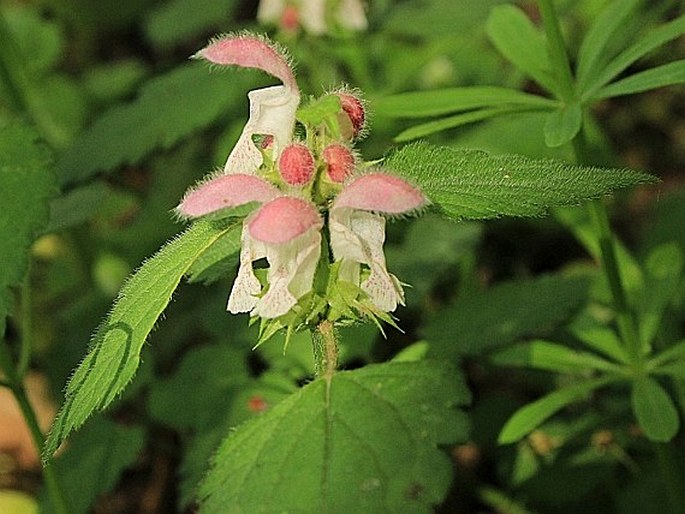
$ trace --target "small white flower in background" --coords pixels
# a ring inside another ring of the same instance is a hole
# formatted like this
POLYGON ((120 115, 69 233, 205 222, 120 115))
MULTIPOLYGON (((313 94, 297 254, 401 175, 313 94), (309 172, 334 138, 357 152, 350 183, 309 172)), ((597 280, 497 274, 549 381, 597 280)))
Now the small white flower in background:
POLYGON ((218 38, 196 55, 215 64, 258 68, 279 79, 283 84, 249 92, 250 116, 222 172, 190 189, 176 210, 182 218, 195 218, 252 203, 259 204, 243 221, 239 270, 228 301, 228 310, 233 313, 245 312, 280 327, 293 327, 323 319, 352 321, 367 316, 393 322, 387 314, 405 301, 401 284, 387 269, 383 250, 386 217, 416 212, 428 201, 418 189, 401 178, 378 169, 363 172, 351 144, 366 133, 366 115, 363 103, 356 92, 344 89, 312 101, 316 108, 300 107, 300 94, 290 65, 283 52, 265 39, 250 34, 218 38), (269 267, 261 281, 253 268, 253 262, 266 258, 269 267), (300 142, 294 137, 298 107, 306 139, 300 142), (322 251, 325 225, 329 250, 322 251), (316 282, 317 273, 324 273, 324 279, 316 282))
POLYGON ((263 25, 274 25, 286 32, 296 32, 301 28, 307 33, 318 36, 333 32, 338 29, 350 31, 365 31, 368 25, 362 0, 260 0, 256 19, 263 25))

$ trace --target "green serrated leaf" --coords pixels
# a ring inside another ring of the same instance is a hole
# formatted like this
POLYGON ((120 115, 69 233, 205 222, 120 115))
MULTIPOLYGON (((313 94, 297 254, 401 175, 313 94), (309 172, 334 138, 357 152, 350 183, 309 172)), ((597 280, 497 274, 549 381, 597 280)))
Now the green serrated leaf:
POLYGON ((631 400, 633 411, 640 425, 648 439, 659 442, 668 442, 677 434, 680 424, 678 413, 671 397, 654 379, 647 377, 641 377, 634 380, 631 393, 631 400))
POLYGON ((545 143, 550 147, 557 147, 565 144, 571 142, 581 129, 583 118, 583 114, 580 105, 576 104, 564 106, 548 115, 545 124, 544 129, 545 143))
POLYGON ((110 171, 120 165, 135 162, 158 148, 169 148, 184 137, 209 124, 234 106, 244 106, 244 94, 249 88, 246 75, 236 74, 229 81, 223 73, 209 73, 206 67, 198 63, 178 68, 164 75, 151 79, 141 88, 139 96, 133 102, 117 106, 106 112, 74 140, 58 162, 58 175, 63 184, 84 180, 100 171, 110 171))
POLYGON ((140 354, 147 337, 170 300, 173 293, 181 279, 196 259, 230 227, 220 226, 201 220, 165 246, 133 275, 123 287, 111 312, 94 336, 90 351, 73 374, 66 388, 65 401, 50 431, 43 454, 46 459, 55 452, 63 440, 74 430, 80 427, 95 411, 104 409, 113 401, 132 379, 140 363, 140 354))
POLYGON ((610 383, 617 380, 616 378, 600 378, 561 388, 517 410, 503 427, 498 438, 499 444, 506 444, 516 442, 529 433, 554 414, 571 403, 582 400, 593 391, 610 383))
POLYGON ((578 56, 577 78, 580 90, 584 90, 586 83, 599 73, 609 59, 606 54, 607 46, 618 29, 623 25, 625 20, 632 15, 634 11, 642 0, 616 0, 603 10, 595 20, 582 42, 578 56))
POLYGON ((0 237, 3 241, 0 245, 0 293, 0 328, 4 328, 4 319, 9 308, 10 298, 7 288, 22 282, 28 261, 28 251, 37 233, 48 222, 49 200, 57 194, 55 176, 50 165, 51 159, 48 150, 38 139, 38 135, 30 126, 20 123, 11 123, 0 127, 0 204, 2 208, 0 219, 0 237))
POLYGON ((584 303, 590 281, 584 277, 567 277, 548 275, 532 280, 515 281, 499 284, 485 291, 462 298, 433 317, 421 331, 421 335, 430 343, 430 355, 451 360, 460 355, 469 355, 487 351, 514 341, 522 337, 541 333, 564 321, 584 303))
POLYGON ((215 456, 214 464, 201 488, 201 514, 296 512, 300 513, 415 514, 432 512, 431 506, 439 503, 449 487, 451 465, 436 445, 453 443, 466 437, 465 417, 454 408, 469 401, 468 390, 453 368, 443 363, 423 361, 372 365, 353 371, 336 373, 329 379, 315 380, 256 419, 240 427, 228 437, 215 456))
POLYGON ((541 340, 535 340, 501 350, 491 356, 491 361, 495 364, 509 366, 526 367, 563 373, 580 373, 584 374, 593 369, 607 372, 620 373, 621 368, 615 364, 608 361, 593 353, 577 351, 557 343, 541 340))
POLYGON ((655 49, 678 37, 685 32, 685 14, 651 31, 621 53, 597 73, 587 77, 586 83, 579 84, 581 95, 583 99, 591 98, 597 90, 608 83, 634 63, 655 49))
POLYGON ((558 103, 554 100, 508 88, 489 86, 469 86, 427 91, 403 93, 379 98, 373 105, 374 114, 381 116, 408 118, 417 118, 443 115, 463 111, 488 107, 516 106, 521 107, 548 109, 554 108, 558 103))
POLYGON ((486 24, 486 30, 490 39, 499 52, 523 72, 528 75, 550 92, 555 92, 557 88, 556 83, 550 72, 551 67, 546 49, 545 37, 533 24, 520 8, 510 5, 502 5, 492 9, 486 24))
POLYGON ((595 101, 611 97, 633 94, 667 86, 685 83, 685 59, 676 61, 649 69, 645 71, 637 73, 626 78, 613 83, 599 90, 591 99, 595 101))
POLYGON ((653 183, 657 181, 656 177, 626 169, 606 169, 568 164, 560 161, 531 159, 514 155, 492 156, 484 152, 432 146, 423 142, 406 146, 391 154, 385 163, 386 167, 416 183, 443 214, 455 219, 485 219, 503 216, 541 216, 553 207, 577 204, 588 199, 601 197, 614 190, 642 183, 653 183))

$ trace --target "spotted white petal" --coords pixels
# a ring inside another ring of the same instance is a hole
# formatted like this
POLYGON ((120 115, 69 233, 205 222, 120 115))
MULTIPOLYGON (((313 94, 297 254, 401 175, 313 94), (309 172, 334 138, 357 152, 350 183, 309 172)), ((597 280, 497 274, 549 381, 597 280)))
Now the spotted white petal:
POLYGON ((266 246, 261 242, 254 239, 250 236, 248 223, 250 218, 248 217, 243 224, 241 239, 240 261, 238 273, 233 285, 228 301, 227 310, 232 313, 238 313, 249 312, 256 306, 261 290, 261 284, 255 275, 253 270, 252 263, 257 260, 267 256, 266 246))
POLYGON ((386 312, 394 311, 398 304, 404 305, 404 297, 402 287, 394 276, 388 273, 383 248, 385 237, 385 220, 382 216, 368 212, 344 207, 331 209, 329 220, 330 243, 335 261, 341 261, 339 279, 351 281, 357 284, 361 263, 369 267, 369 277, 360 284, 361 289, 368 295, 375 306, 386 312))
POLYGON ((263 161, 262 154, 252 140, 253 135, 265 135, 272 136, 272 149, 274 156, 280 155, 281 151, 291 143, 295 122, 295 114, 299 105, 300 99, 298 91, 284 86, 272 86, 248 92, 250 111, 249 118, 235 146, 231 152, 224 167, 224 172, 228 174, 235 173, 245 173, 252 174, 256 172, 263 161))
POLYGON ((269 269, 267 277, 269 288, 265 295, 256 304, 252 314, 267 319, 279 317, 289 312, 296 304, 299 298, 311 291, 315 272, 320 255, 321 245, 320 227, 315 226, 294 239, 282 244, 266 244, 266 257, 269 263, 269 269))

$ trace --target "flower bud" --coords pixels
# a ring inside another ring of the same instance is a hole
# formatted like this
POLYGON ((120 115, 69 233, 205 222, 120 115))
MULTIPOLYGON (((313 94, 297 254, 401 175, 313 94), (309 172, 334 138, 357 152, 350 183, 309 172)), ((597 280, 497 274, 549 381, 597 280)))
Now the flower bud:
POLYGON ((340 144, 332 144, 323 149, 323 159, 326 164, 326 169, 328 177, 334 182, 341 183, 354 172, 355 158, 351 151, 346 147, 340 144))
POLYGON ((278 166, 281 176, 285 182, 291 185, 302 186, 308 183, 312 178, 315 168, 314 158, 308 147, 299 143, 295 143, 285 148, 281 154, 278 162, 278 166))
POLYGON ((358 97, 348 92, 340 92, 336 94, 340 98, 342 111, 340 119, 344 135, 350 140, 354 140, 364 135, 364 131, 366 123, 366 112, 362 100, 358 97), (348 125, 346 132, 344 125, 348 125))

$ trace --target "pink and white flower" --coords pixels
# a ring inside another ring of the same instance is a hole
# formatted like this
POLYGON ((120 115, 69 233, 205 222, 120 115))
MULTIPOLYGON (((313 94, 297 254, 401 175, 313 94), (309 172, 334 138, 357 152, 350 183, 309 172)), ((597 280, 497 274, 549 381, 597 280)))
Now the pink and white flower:
POLYGON ((279 155, 282 150, 291 143, 295 122, 295 114, 300 102, 300 93, 290 64, 284 52, 266 40, 250 35, 219 37, 194 56, 208 61, 214 64, 226 66, 235 65, 246 68, 257 68, 281 80, 282 84, 250 91, 248 95, 250 106, 249 118, 224 167, 224 173, 256 173, 263 161, 262 152, 254 145, 252 135, 269 135, 274 155, 279 155))
POLYGON ((393 312, 399 304, 404 306, 404 296, 402 287, 396 277, 387 271, 383 246, 385 239, 385 219, 381 214, 394 216, 407 214, 420 208, 426 204, 426 199, 420 191, 401 178, 383 172, 373 172, 354 179, 346 186, 334 201, 330 211, 329 221, 330 243, 335 261, 341 261, 339 279, 347 281, 360 286, 378 309, 387 312, 393 312), (366 265, 370 271, 368 277, 360 283, 361 265, 366 265))
POLYGON ((264 39, 247 35, 216 39, 197 55, 213 63, 260 69, 279 79, 283 84, 249 92, 250 116, 222 172, 188 191, 176 211, 182 218, 195 218, 252 203, 260 205, 243 220, 239 269, 228 300, 228 310, 233 313, 249 312, 253 316, 272 321, 294 311, 303 320, 313 313, 325 316, 326 306, 337 302, 324 296, 335 293, 318 291, 318 298, 310 308, 319 310, 308 312, 300 300, 312 291, 316 272, 320 265, 329 265, 329 252, 322 253, 323 213, 327 212, 330 251, 338 266, 336 280, 353 284, 362 294, 351 302, 359 312, 374 316, 394 310, 405 301, 402 286, 396 277, 388 272, 383 251, 386 217, 412 213, 426 204, 426 199, 418 189, 399 177, 380 171, 373 171, 359 175, 356 156, 350 145, 364 131, 366 119, 363 101, 346 89, 334 94, 340 98, 340 111, 329 114, 346 130, 334 130, 328 135, 321 126, 307 128, 307 144, 294 140, 293 135, 300 94, 289 62, 279 50, 264 39), (269 264, 265 285, 258 279, 252 263, 265 258, 269 264), (252 141, 255 135, 264 136, 270 152, 266 163, 263 150, 252 141))
POLYGON ((228 309, 231 313, 248 312, 266 318, 275 318, 286 314, 311 287, 320 252, 322 220, 315 206, 309 201, 293 196, 287 196, 273 184, 256 175, 263 161, 262 153, 252 140, 252 135, 265 135, 270 138, 273 155, 277 156, 291 146, 296 111, 300 100, 299 91, 290 66, 283 54, 264 40, 250 35, 217 39, 196 55, 218 65, 235 65, 263 70, 281 80, 284 85, 265 88, 250 92, 250 117, 224 167, 224 173, 209 180, 190 190, 177 208, 177 213, 183 218, 193 218, 253 202, 263 205, 244 220, 241 238, 240 267, 229 298, 228 309), (267 278, 269 287, 261 299, 262 287, 253 270, 251 263, 265 257, 270 265, 267 278))
POLYGON ((361 0, 338 0, 334 2, 327 0, 261 0, 258 7, 257 18, 260 23, 270 25, 275 25, 287 32, 293 32, 300 28, 313 35, 319 36, 331 32, 331 23, 349 31, 361 31, 366 30, 368 24, 361 0))

